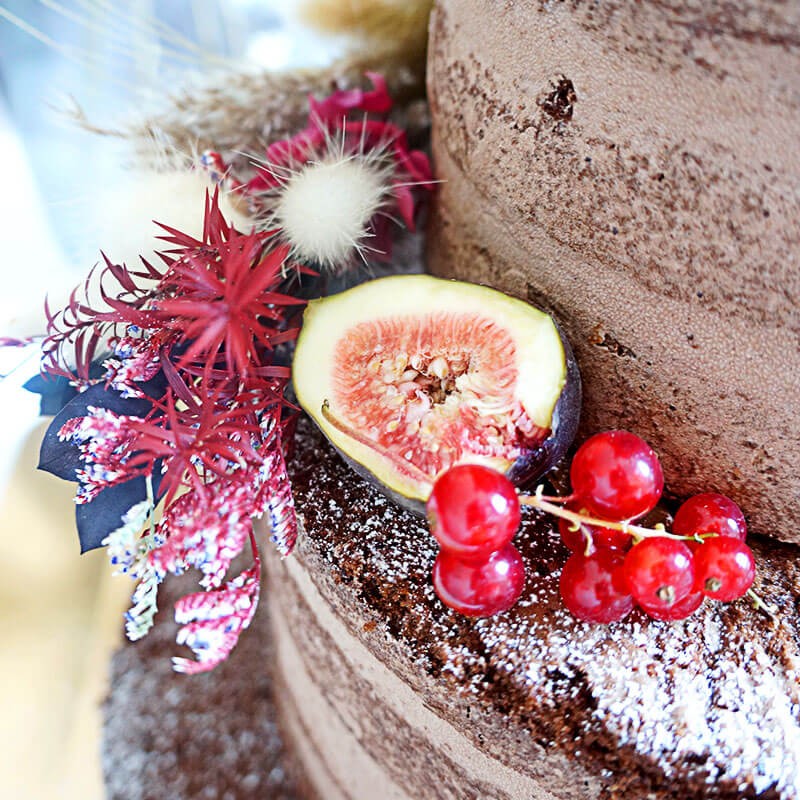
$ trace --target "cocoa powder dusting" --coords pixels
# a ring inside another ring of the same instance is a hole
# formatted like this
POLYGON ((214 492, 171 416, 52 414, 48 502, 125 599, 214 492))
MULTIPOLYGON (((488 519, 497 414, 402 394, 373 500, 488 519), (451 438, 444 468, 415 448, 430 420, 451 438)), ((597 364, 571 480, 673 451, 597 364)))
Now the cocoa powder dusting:
MULTIPOLYGON (((429 577, 437 549, 424 521, 400 509, 350 471, 306 422, 299 426, 299 451, 292 468, 296 497, 306 532, 298 555, 339 613, 363 616, 377 623, 353 632, 385 660, 387 636, 394 654, 389 665, 412 683, 419 671, 439 682, 442 696, 427 696, 426 701, 447 719, 452 712, 452 692, 505 719, 521 746, 475 740, 478 747, 499 747, 498 757, 518 769, 525 765, 524 731, 534 741, 573 756, 604 778, 608 797, 620 798, 650 791, 653 797, 718 798, 769 796, 792 799, 800 794, 800 635, 794 625, 793 610, 800 601, 799 548, 753 539, 759 570, 757 589, 783 610, 777 621, 743 603, 706 605, 685 622, 663 623, 636 612, 623 622, 608 626, 577 623, 562 606, 558 590, 559 571, 568 555, 551 523, 528 509, 515 542, 525 559, 527 582, 522 601, 509 612, 484 620, 469 620, 445 608, 434 595, 429 577)), ((475 733, 454 720, 469 739, 475 733)))

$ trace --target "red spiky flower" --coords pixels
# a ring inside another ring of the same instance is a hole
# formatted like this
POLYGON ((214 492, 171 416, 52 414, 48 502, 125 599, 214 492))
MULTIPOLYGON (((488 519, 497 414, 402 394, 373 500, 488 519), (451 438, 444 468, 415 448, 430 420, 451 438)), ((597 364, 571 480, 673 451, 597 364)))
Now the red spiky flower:
POLYGON ((186 487, 196 493, 197 503, 208 502, 208 486, 215 480, 235 481, 237 472, 261 467, 263 456, 254 448, 254 441, 261 433, 259 415, 269 403, 255 393, 239 395, 235 404, 220 403, 218 397, 205 397, 191 407, 180 410, 170 387, 165 396, 154 404, 154 413, 151 419, 131 419, 126 426, 130 436, 127 446, 131 454, 127 463, 134 469, 144 467, 152 471, 157 461, 162 463, 161 488, 168 506, 181 488, 186 487))
POLYGON ((256 234, 236 235, 216 248, 217 259, 211 260, 197 252, 185 255, 170 266, 164 279, 172 285, 170 295, 154 303, 154 316, 166 330, 176 332, 176 344, 187 346, 180 362, 183 366, 201 358, 209 370, 221 359, 228 376, 248 377, 252 368, 261 362, 261 350, 269 351, 296 335, 297 329, 280 330, 286 316, 283 306, 303 306, 302 300, 273 290, 281 281, 288 248, 282 246, 264 254, 263 237, 256 234))
POLYGON ((287 247, 273 246, 267 233, 240 233, 223 220, 216 195, 207 199, 202 239, 197 239, 165 225, 162 239, 172 246, 158 269, 147 263, 137 271, 106 261, 98 277, 100 307, 92 308, 88 285, 63 312, 50 315, 51 327, 45 350, 46 370, 66 376, 101 402, 90 407, 75 398, 81 413, 59 424, 59 438, 78 445, 82 466, 77 472, 79 503, 91 503, 105 491, 147 477, 151 499, 120 511, 122 525, 103 539, 116 566, 140 579, 126 627, 132 639, 144 634, 152 621, 157 584, 169 573, 195 566, 202 571, 204 592, 181 604, 178 615, 187 620, 180 639, 196 649, 200 662, 177 661, 176 667, 191 672, 210 668, 225 657, 254 612, 260 561, 256 548, 253 568, 221 589, 230 562, 252 536, 252 518, 267 513, 273 525, 273 538, 283 555, 291 550, 297 530, 283 451, 284 435, 295 408, 284 396, 291 370, 274 360, 276 349, 297 335, 298 313, 305 301, 291 294, 305 268, 287 265, 287 247), (121 410, 119 395, 136 399, 136 414, 121 410), (242 613, 221 611, 235 595, 242 600, 242 613), (98 358, 106 352, 105 373, 98 376, 98 358), (112 278, 120 288, 115 294, 108 288, 112 278), (161 520, 154 525, 157 504, 161 520))

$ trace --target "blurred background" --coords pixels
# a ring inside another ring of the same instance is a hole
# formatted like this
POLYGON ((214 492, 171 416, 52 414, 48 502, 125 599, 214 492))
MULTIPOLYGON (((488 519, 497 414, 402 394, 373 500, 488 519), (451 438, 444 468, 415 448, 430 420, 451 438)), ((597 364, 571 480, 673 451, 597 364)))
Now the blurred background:
MULTIPOLYGON (((117 129, 121 122, 163 102, 167 91, 200 75, 244 63, 268 69, 325 63, 341 50, 343 43, 315 37, 295 23, 295 3, 263 0, 125 0, 20 0, 0 3, 0 145, 2 172, 0 199, 0 336, 24 336, 42 332, 42 300, 48 291, 57 298, 83 278, 103 246, 97 221, 127 175, 130 153, 117 137, 88 134, 71 120, 79 106, 93 125, 117 129)), ((38 370, 38 351, 35 346, 0 349, 0 639, 3 648, 0 663, 0 771, 5 798, 103 798, 99 760, 100 704, 105 693, 108 660, 122 632, 122 615, 134 585, 126 577, 114 578, 102 550, 80 556, 72 506, 73 486, 35 470, 39 443, 47 423, 38 416, 38 399, 21 389, 23 382, 38 370)))

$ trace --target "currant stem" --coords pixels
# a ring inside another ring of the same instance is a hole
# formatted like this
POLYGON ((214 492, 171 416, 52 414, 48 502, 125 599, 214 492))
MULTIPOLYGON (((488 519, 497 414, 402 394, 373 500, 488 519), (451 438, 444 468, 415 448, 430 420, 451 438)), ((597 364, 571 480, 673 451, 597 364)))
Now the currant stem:
POLYGON ((540 499, 550 503, 559 504, 566 504, 575 500, 577 496, 574 493, 569 495, 563 496, 555 496, 537 495, 540 499))
MULTIPOLYGON (((656 537, 672 539, 682 541, 703 541, 709 536, 684 536, 670 533, 662 526, 652 529, 632 524, 628 522, 616 522, 604 520, 579 513, 557 505, 552 501, 564 502, 571 498, 551 498, 543 495, 543 486, 539 485, 533 495, 519 495, 520 504, 533 507, 571 522, 577 530, 583 525, 591 525, 620 531, 631 534, 634 538, 639 540, 656 537)), ((778 608, 764 600, 751 588, 746 593, 756 610, 762 610, 775 620, 777 618, 778 608)), ((591 544, 587 534, 587 547, 585 553, 588 557, 591 552, 591 544)))
POLYGON ((749 597, 753 604, 753 607, 757 610, 762 610, 772 618, 777 619, 778 609, 775 605, 768 603, 764 600, 753 590, 749 589, 745 596, 749 597))
POLYGON ((538 487, 535 495, 519 495, 520 504, 534 507, 553 515, 567 520, 578 525, 585 524, 629 533, 638 539, 644 539, 654 537, 668 538, 683 541, 690 540, 694 538, 670 533, 664 529, 652 529, 625 522, 613 522, 592 517, 563 508, 550 502, 550 498, 545 498, 540 491, 542 487, 538 487))

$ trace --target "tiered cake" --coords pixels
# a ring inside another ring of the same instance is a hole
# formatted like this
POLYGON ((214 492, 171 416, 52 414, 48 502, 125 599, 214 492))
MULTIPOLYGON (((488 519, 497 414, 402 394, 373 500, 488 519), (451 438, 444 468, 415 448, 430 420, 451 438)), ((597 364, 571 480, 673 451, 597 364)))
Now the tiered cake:
POLYGON ((751 543, 759 565, 758 589, 780 608, 777 619, 744 603, 710 604, 684 622, 658 622, 637 611, 615 626, 580 624, 563 608, 558 589, 559 570, 569 554, 550 521, 529 511, 515 540, 525 561, 527 580, 522 600, 511 611, 489 620, 470 620, 445 608, 433 593, 430 576, 437 548, 424 521, 399 508, 352 472, 308 421, 303 421, 290 470, 303 529, 295 553, 283 562, 270 553, 263 591, 270 614, 260 613, 227 664, 201 678, 175 678, 167 697, 168 721, 152 740, 153 708, 162 708, 169 655, 175 651, 170 627, 146 648, 130 645, 116 659, 116 674, 106 730, 105 767, 113 798, 146 797, 181 786, 195 787, 189 796, 268 797, 286 789, 276 751, 289 752, 308 785, 295 796, 335 800, 492 798, 496 800, 545 799, 769 798, 787 800, 800 797, 800 638, 792 611, 800 604, 800 549, 757 537, 751 543), (272 677, 271 699, 254 692, 266 673, 272 677), (283 743, 274 739, 272 701, 276 705, 283 743), (143 719, 130 726, 131 708, 143 719), (262 771, 252 764, 263 751, 262 771))
MULTIPOLYGON (((798 223, 800 20, 799 4, 763 2, 537 3, 439 0, 432 16, 429 83, 436 168, 442 184, 428 240, 432 270, 496 286, 553 312, 570 337, 584 373, 584 431, 625 426, 646 437, 664 458, 668 486, 678 495, 715 488, 741 502, 755 530, 797 543, 800 394, 798 223)), ((290 472, 302 528, 295 555, 285 561, 267 559, 266 597, 274 642, 276 697, 285 735, 316 794, 328 800, 390 798, 800 798, 800 638, 794 622, 800 599, 800 553, 795 545, 755 538, 759 591, 780 609, 775 618, 744 603, 707 605, 683 623, 657 622, 636 611, 619 625, 593 626, 574 621, 559 601, 558 576, 567 554, 551 524, 529 510, 517 540, 528 578, 521 602, 506 614, 476 622, 449 611, 435 598, 430 577, 436 546, 423 521, 400 509, 352 473, 309 424, 303 422, 290 472)), ((251 664, 234 672, 243 684, 267 664, 251 664)))

